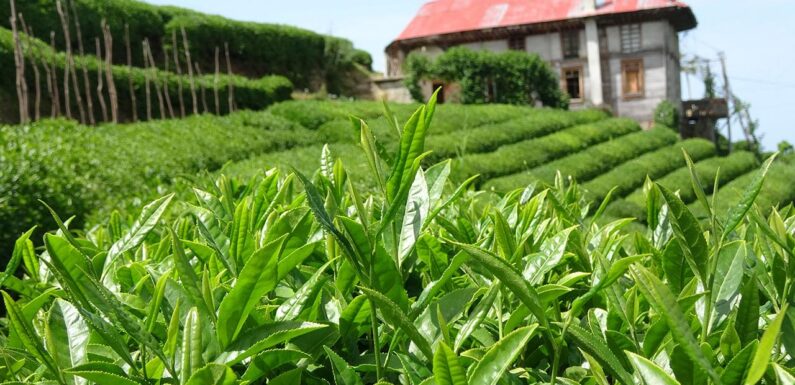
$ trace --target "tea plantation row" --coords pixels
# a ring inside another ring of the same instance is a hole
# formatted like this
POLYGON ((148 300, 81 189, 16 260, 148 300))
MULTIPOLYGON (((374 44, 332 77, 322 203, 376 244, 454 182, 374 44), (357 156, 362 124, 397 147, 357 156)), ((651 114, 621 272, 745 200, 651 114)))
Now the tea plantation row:
MULTIPOLYGON (((238 112, 224 117, 200 116, 187 119, 90 128, 63 121, 46 121, 26 127, 9 126, 0 128, 0 239, 5 251, 19 234, 38 224, 47 229, 54 224, 41 200, 62 214, 75 215, 74 225, 94 224, 91 213, 106 213, 152 197, 175 182, 194 181, 201 175, 255 176, 267 167, 295 168, 308 174, 320 167, 319 155, 326 142, 332 155, 340 157, 351 170, 364 170, 368 165, 358 148, 358 123, 350 121, 351 114, 365 120, 379 141, 379 151, 386 160, 397 150, 398 131, 390 121, 406 122, 417 105, 390 105, 393 117, 383 117, 383 106, 376 102, 291 101, 278 104, 263 112, 238 112)), ((426 165, 452 156, 451 175, 458 182, 478 173, 477 186, 504 192, 536 183, 552 184, 558 171, 581 182, 591 200, 601 200, 615 186, 608 214, 615 217, 632 216, 644 220, 641 187, 647 175, 657 180, 680 195, 687 204, 696 201, 680 150, 689 152, 709 193, 715 174, 719 175, 719 187, 754 170, 759 165, 752 155, 738 152, 727 158, 717 157, 711 144, 700 139, 678 141, 673 132, 661 127, 645 132, 633 121, 608 117, 604 112, 591 110, 570 112, 499 105, 487 106, 442 105, 437 108, 436 123, 428 134, 426 148, 434 152, 425 160, 426 165)), ((778 175, 786 176, 794 167, 782 162, 771 169, 767 203, 789 203, 795 196, 778 175)), ((360 189, 375 187, 370 179, 353 177, 360 189)), ((730 202, 736 195, 725 191, 723 202, 730 202)))
MULTIPOLYGON (((660 183, 646 183, 649 229, 632 234, 627 219, 599 222, 601 211, 591 214, 592 201, 576 182, 521 188, 502 196, 472 190, 453 180, 450 161, 422 165, 425 142, 436 111, 432 101, 402 129, 401 141, 387 160, 379 154, 379 141, 365 128, 361 133, 363 167, 348 168, 323 149, 315 158, 321 170, 310 176, 261 168, 258 176, 248 180, 223 178, 194 185, 194 194, 183 197, 167 192, 143 207, 134 219, 111 214, 85 232, 60 217, 42 238, 26 232, 15 241, 12 260, 0 275, 0 292, 7 315, 0 324, 0 384, 237 385, 496 385, 500 384, 601 385, 782 385, 795 383, 795 311, 791 306, 795 293, 795 219, 791 206, 762 213, 757 205, 770 204, 777 170, 789 170, 791 159, 767 160, 748 180, 741 176, 743 198, 721 214, 718 200, 700 199, 711 220, 701 222, 675 192, 660 183), (359 191, 354 180, 371 180, 374 192, 359 191)), ((246 139, 264 146, 253 130, 226 138, 229 150, 254 151, 246 139)), ((182 160, 194 159, 201 148, 175 145, 169 155, 182 160)), ((703 198, 698 174, 713 171, 688 164, 694 190, 703 198)))

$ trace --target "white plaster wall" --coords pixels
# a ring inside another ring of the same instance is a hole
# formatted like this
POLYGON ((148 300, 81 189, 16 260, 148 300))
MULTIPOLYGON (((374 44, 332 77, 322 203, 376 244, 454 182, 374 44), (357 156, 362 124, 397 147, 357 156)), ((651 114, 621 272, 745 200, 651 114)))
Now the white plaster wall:
POLYGON ((525 45, 527 52, 536 53, 543 59, 550 62, 562 59, 562 54, 561 50, 560 37, 560 33, 549 33, 551 34, 531 35, 526 38, 525 45))
POLYGON ((641 45, 642 49, 655 49, 664 48, 667 35, 668 27, 667 29, 668 23, 660 21, 656 21, 652 22, 646 22, 641 24, 641 45))
POLYGON ((414 53, 421 53, 429 57, 429 58, 434 59, 444 53, 444 50, 437 46, 433 45, 427 45, 429 46, 424 46, 413 49, 409 54, 414 53))
POLYGON ((639 58, 643 60, 644 78, 644 97, 632 98, 625 98, 623 94, 623 82, 621 70, 622 57, 610 58, 610 68, 612 86, 615 91, 613 98, 617 115, 629 117, 644 122, 649 122, 653 120, 653 111, 657 104, 668 97, 668 76, 665 64, 665 55, 660 52, 649 52, 633 56, 625 56, 626 59, 639 58))
POLYGON ((502 40, 496 40, 477 42, 463 44, 460 46, 468 48, 475 51, 482 51, 484 50, 494 52, 503 52, 509 50, 508 40, 504 39, 502 40))

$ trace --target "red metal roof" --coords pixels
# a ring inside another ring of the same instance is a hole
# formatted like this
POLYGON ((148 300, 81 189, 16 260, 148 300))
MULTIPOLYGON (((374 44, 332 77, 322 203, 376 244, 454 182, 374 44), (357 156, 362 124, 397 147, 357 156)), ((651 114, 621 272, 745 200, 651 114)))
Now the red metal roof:
POLYGON ((585 2, 590 0, 432 0, 425 4, 397 39, 397 41, 452 33, 565 20, 575 18, 667 8, 676 8, 690 12, 688 6, 680 1, 670 0, 613 0, 597 1, 596 11, 587 11, 584 6, 585 2))

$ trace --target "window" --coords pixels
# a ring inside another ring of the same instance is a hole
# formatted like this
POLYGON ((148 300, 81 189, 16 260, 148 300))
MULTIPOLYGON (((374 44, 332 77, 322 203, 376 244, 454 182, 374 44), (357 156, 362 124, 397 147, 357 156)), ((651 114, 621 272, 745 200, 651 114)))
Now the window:
POLYGON ((572 67, 563 69, 563 88, 569 96, 573 102, 581 101, 583 97, 583 84, 582 67, 572 67))
POLYGON ((508 41, 508 45, 510 50, 523 51, 525 51, 526 47, 525 46, 525 38, 522 36, 511 36, 508 41))
POLYGON ((630 53, 637 52, 641 50, 641 24, 630 24, 620 26, 621 49, 623 53, 630 53))
POLYGON ((580 45, 580 36, 579 30, 568 30, 561 32, 561 37, 562 51, 564 59, 570 59, 579 57, 580 45))
POLYGON ((626 60, 622 61, 622 72, 623 94, 624 97, 640 97, 644 94, 643 61, 640 59, 634 59, 630 60, 626 60))

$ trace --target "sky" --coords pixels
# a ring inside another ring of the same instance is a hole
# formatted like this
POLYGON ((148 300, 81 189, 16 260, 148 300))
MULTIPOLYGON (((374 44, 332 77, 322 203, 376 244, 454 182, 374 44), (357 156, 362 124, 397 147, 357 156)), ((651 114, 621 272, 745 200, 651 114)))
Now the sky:
MULTIPOLYGON (((795 116, 789 108, 795 109, 795 34, 793 26, 795 13, 795 0, 683 0, 693 8, 699 23, 698 28, 681 34, 681 48, 684 55, 695 55, 712 60, 713 72, 720 75, 718 52, 725 51, 727 68, 733 93, 751 104, 751 116, 759 121, 765 149, 774 151, 780 141, 785 140, 795 144, 795 116)), ((426 0, 295 0, 285 1, 263 0, 145 0, 149 3, 175 5, 238 20, 287 24, 350 39, 357 47, 369 51, 374 58, 374 70, 383 71, 385 66, 384 49, 402 30, 426 0)), ((683 99, 700 98, 704 95, 702 79, 690 76, 689 84, 684 76, 682 81, 683 99)), ((742 133, 737 124, 733 124, 733 138, 742 138, 742 133)))

